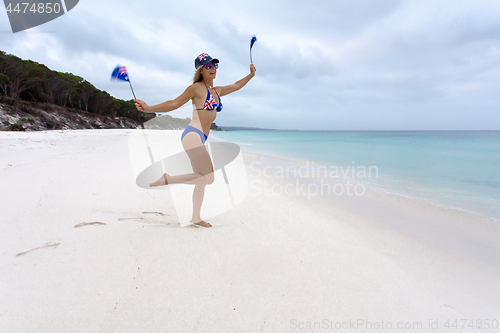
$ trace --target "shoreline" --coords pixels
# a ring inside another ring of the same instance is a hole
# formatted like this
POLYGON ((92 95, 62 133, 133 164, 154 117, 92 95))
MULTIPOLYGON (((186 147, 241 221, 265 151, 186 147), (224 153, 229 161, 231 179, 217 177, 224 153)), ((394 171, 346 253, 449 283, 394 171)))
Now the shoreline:
MULTIPOLYGON (((357 195, 353 190, 349 196, 346 191, 341 195, 335 195, 332 190, 330 195, 318 193, 317 189, 321 187, 316 179, 310 179, 298 177, 283 177, 295 183, 291 188, 307 190, 307 185, 317 190, 311 194, 307 192, 307 200, 311 197, 323 197, 352 211, 416 237, 496 268, 500 270, 500 258, 496 255, 500 249, 500 225, 497 220, 468 211, 397 193, 392 193, 381 189, 368 186, 364 190, 362 195, 357 195)), ((280 165, 283 161, 283 167, 291 165, 298 168, 305 166, 308 161, 284 156, 261 155, 254 153, 245 153, 246 161, 254 166, 256 162, 268 161, 262 164, 260 174, 269 174, 270 167, 264 171, 264 167, 280 165)), ((273 190, 272 186, 268 186, 267 194, 280 193, 288 193, 283 187, 280 191, 273 190)), ((329 182, 335 186, 346 186, 342 181, 329 182)), ((264 183, 269 179, 265 178, 264 183)), ((328 184, 323 182, 323 186, 328 184)))
MULTIPOLYGON (((439 197, 429 194, 437 189, 429 188, 424 184, 413 184, 414 188, 403 190, 404 183, 408 181, 408 179, 396 177, 396 181, 386 178, 380 178, 378 174, 378 166, 347 164, 346 165, 338 164, 329 165, 309 159, 284 155, 277 152, 267 150, 261 151, 256 149, 254 144, 244 143, 240 143, 243 150, 250 154, 254 154, 263 156, 270 167, 275 168, 283 166, 290 166, 296 168, 308 166, 308 171, 313 170, 312 172, 326 169, 326 173, 337 174, 338 178, 356 183, 361 183, 364 187, 368 188, 372 191, 383 194, 393 195, 430 204, 431 205, 462 212, 476 218, 500 225, 500 217, 495 216, 494 212, 468 205, 465 207, 458 202, 454 197, 451 202, 444 193, 439 197), (371 176, 371 169, 375 170, 376 176, 371 176), (357 176, 359 172, 362 176, 357 176)), ((332 176, 321 177, 314 175, 312 177, 308 176, 301 178, 315 178, 319 181, 320 178, 332 178, 332 176)), ((457 132, 478 132, 476 131, 454 131, 457 132)), ((441 131, 420 131, 423 132, 443 132, 441 131)), ((498 131, 479 131, 482 132, 500 132, 498 131)), ((381 132, 379 131, 364 131, 367 132, 381 132)), ((344 131, 347 132, 358 132, 356 131, 344 131)), ((484 206, 484 197, 482 204, 484 206)), ((292 179, 295 177, 287 177, 292 179)))

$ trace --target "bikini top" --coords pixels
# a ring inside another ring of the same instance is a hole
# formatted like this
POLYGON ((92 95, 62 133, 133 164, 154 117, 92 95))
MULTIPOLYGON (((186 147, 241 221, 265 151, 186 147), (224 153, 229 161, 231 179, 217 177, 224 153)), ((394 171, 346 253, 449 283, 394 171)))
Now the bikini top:
POLYGON ((210 92, 205 82, 205 85, 207 89, 207 96, 204 105, 203 109, 196 109, 199 110, 212 110, 216 109, 218 113, 219 112, 222 110, 223 106, 220 100, 220 97, 215 89, 214 89, 217 95, 219 100, 219 102, 218 106, 213 96, 210 92))

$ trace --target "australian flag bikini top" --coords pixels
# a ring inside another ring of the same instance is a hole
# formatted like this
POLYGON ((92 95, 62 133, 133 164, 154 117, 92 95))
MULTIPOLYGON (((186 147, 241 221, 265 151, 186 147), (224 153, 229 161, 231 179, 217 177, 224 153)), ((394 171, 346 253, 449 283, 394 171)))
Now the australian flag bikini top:
POLYGON ((203 109, 196 109, 199 110, 215 110, 216 108, 217 112, 220 112, 222 110, 223 106, 220 100, 220 97, 215 89, 214 89, 217 95, 219 100, 219 102, 218 106, 213 96, 210 92, 207 85, 205 83, 205 85, 207 89, 207 95, 206 100, 205 100, 203 109))

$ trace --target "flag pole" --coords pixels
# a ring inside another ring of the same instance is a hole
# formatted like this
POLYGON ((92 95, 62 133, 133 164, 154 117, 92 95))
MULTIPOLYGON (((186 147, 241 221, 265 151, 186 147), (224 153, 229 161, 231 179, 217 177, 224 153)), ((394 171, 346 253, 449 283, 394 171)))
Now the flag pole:
POLYGON ((134 91, 131 84, 130 79, 128 80, 130 81, 128 81, 132 92, 135 100, 136 99, 137 99, 135 95, 134 91))

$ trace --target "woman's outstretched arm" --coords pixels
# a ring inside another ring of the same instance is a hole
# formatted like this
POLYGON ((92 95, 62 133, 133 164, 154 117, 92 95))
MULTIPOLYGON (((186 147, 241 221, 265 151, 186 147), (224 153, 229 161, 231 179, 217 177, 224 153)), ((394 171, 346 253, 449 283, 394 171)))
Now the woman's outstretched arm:
POLYGON ((256 69, 255 67, 252 63, 250 66, 250 72, 247 76, 231 85, 223 86, 220 87, 219 94, 221 96, 227 95, 240 89, 248 83, 255 75, 256 69))
POLYGON ((144 101, 137 99, 133 100, 135 101, 136 108, 140 111, 147 113, 155 113, 168 112, 176 109, 180 107, 186 103, 193 98, 194 94, 194 88, 191 84, 182 94, 175 99, 171 100, 155 105, 151 106, 147 105, 144 101))

